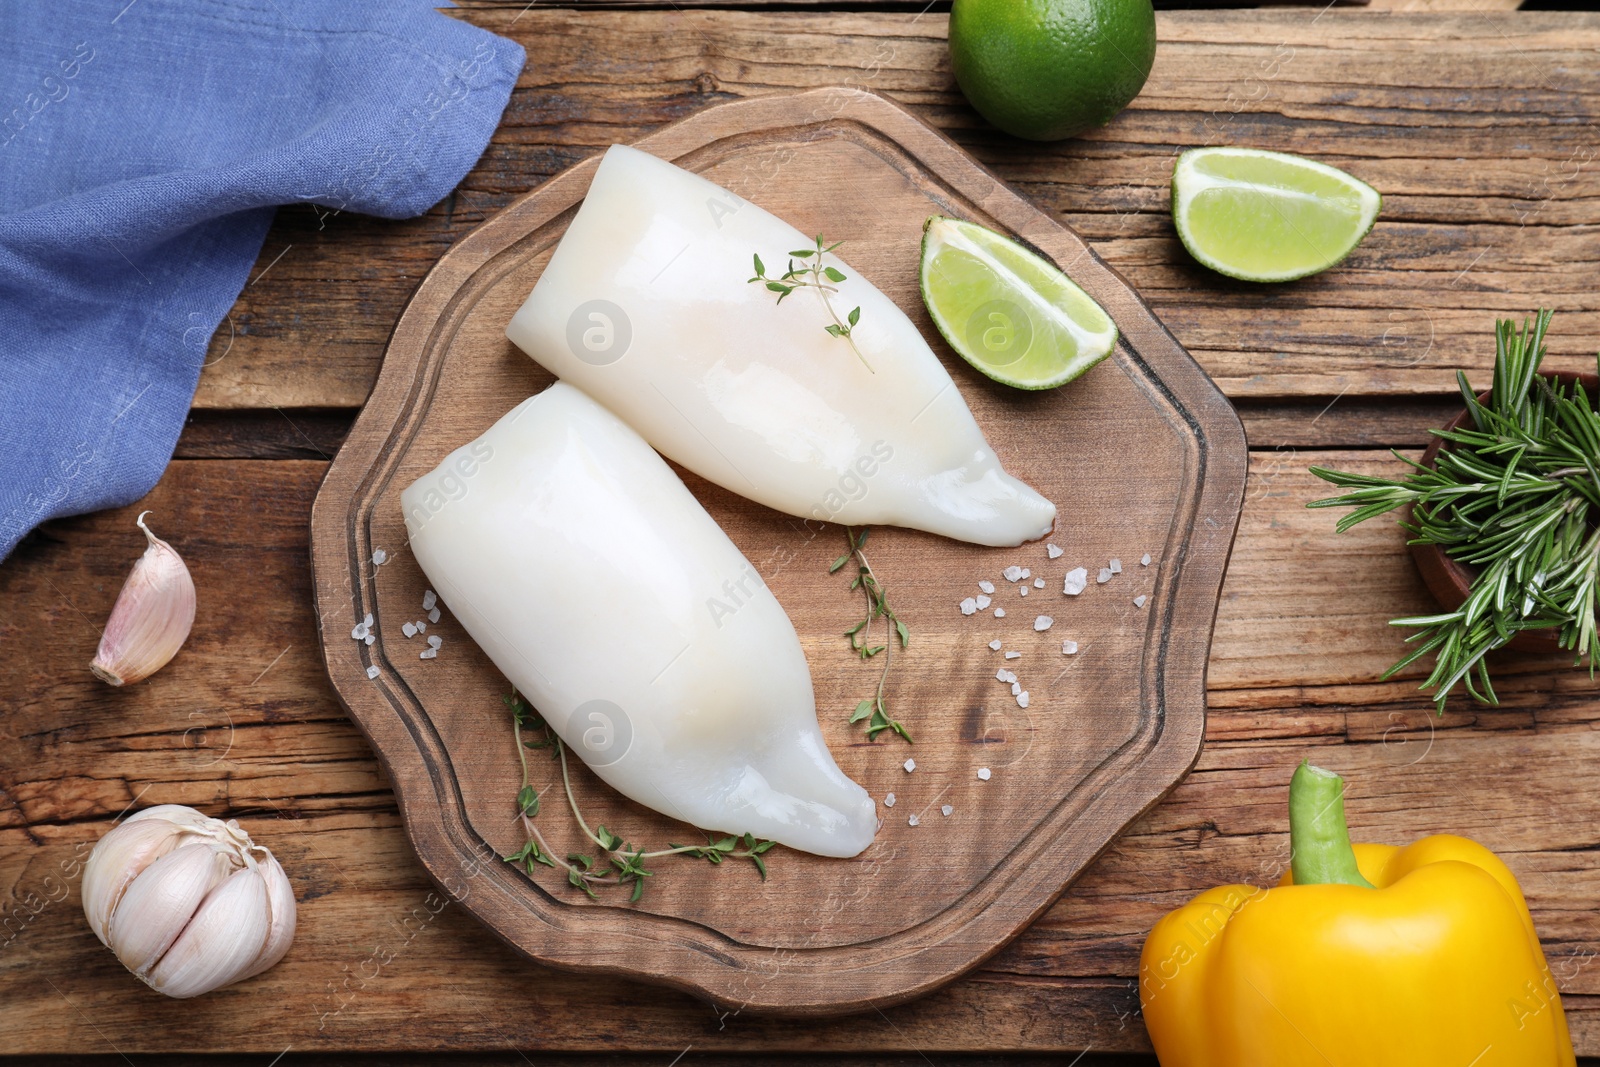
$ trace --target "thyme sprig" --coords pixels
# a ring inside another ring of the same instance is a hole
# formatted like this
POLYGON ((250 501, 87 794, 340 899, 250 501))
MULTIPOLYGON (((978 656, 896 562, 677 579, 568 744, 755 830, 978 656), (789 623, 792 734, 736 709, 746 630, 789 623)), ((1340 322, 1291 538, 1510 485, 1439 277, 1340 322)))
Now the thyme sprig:
POLYGON ((866 720, 868 740, 889 729, 911 743, 912 738, 905 726, 888 714, 884 693, 892 659, 892 650, 897 635, 902 651, 909 646, 909 630, 889 605, 882 586, 862 551, 870 529, 864 527, 858 535, 849 527, 845 527, 849 550, 833 562, 828 573, 836 573, 853 559, 857 562, 857 573, 850 585, 851 590, 862 589, 866 603, 864 618, 845 633, 851 649, 863 662, 883 654, 883 665, 874 697, 859 701, 848 720, 852 724, 866 720), (871 645, 871 626, 880 616, 886 620, 886 634, 884 644, 871 645))
POLYGON ((1311 503, 1308 507, 1355 507, 1338 522, 1338 531, 1409 504, 1411 544, 1439 544, 1450 557, 1478 569, 1465 604, 1453 612, 1392 620, 1392 625, 1418 628, 1408 639, 1418 646, 1385 673, 1385 680, 1432 651, 1435 666, 1421 688, 1432 689, 1439 712, 1458 683, 1479 703, 1498 704, 1485 657, 1524 631, 1555 628, 1561 648, 1574 650, 1576 663, 1591 657, 1596 638, 1597 587, 1600 583, 1600 531, 1594 527, 1600 504, 1600 414, 1580 385, 1554 382, 1538 374, 1552 312, 1541 309, 1533 322, 1524 321, 1520 335, 1511 320, 1498 320, 1496 361, 1488 403, 1480 402, 1463 372, 1456 376, 1470 420, 1456 431, 1431 431, 1446 442, 1432 469, 1394 453, 1413 468, 1402 480, 1311 468, 1312 473, 1349 492, 1311 503))
POLYGON ((835 267, 824 263, 823 258, 844 242, 826 243, 820 234, 815 237, 815 247, 790 251, 786 270, 779 278, 769 278, 759 254, 753 254, 754 274, 747 283, 763 283, 768 290, 777 293, 778 304, 798 289, 807 288, 815 290, 833 322, 823 328, 831 335, 844 339, 869 371, 874 370, 854 342, 852 332, 860 320, 861 308, 857 305, 842 320, 834 308, 830 295, 838 293, 837 284, 847 280, 847 276, 835 267), (797 267, 795 259, 802 261, 797 267))
POLYGON ((514 690, 502 699, 512 713, 513 733, 521 771, 521 785, 516 797, 516 810, 527 837, 522 847, 502 860, 525 869, 532 876, 538 864, 564 871, 569 884, 597 900, 596 888, 632 886, 630 902, 641 899, 645 879, 655 876, 645 865, 645 861, 673 855, 704 859, 716 865, 726 858, 750 859, 765 881, 769 872, 762 855, 777 844, 748 833, 738 837, 709 837, 706 845, 676 845, 649 851, 629 843, 603 825, 591 827, 579 808, 572 785, 565 745, 538 713, 514 690), (551 759, 560 761, 562 783, 573 817, 587 839, 599 849, 599 857, 573 852, 560 859, 532 820, 540 812, 540 794, 532 787, 526 750, 551 749, 551 759), (524 729, 535 735, 525 741, 524 729))

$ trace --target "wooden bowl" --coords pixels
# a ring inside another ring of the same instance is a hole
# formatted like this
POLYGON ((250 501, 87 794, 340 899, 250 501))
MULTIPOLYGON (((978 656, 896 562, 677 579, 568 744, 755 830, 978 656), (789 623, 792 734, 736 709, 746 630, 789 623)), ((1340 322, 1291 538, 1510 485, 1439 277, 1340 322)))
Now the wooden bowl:
MULTIPOLYGON (((1446 611, 1454 611, 1467 600, 1477 570, 1450 557, 1439 546, 1431 544, 1411 544, 1410 550, 1425 583, 1433 596, 1446 611)), ((1529 653, 1547 653, 1560 651, 1558 629, 1553 629, 1520 632, 1507 646, 1512 650, 1529 653)), ((1600 391, 1600 376, 1593 374, 1576 374, 1540 371, 1540 376, 1567 385, 1575 381, 1591 396, 1600 391)), ((1423 454, 1422 463, 1432 468, 1445 441, 1434 436, 1423 454)), ((1445 424, 1444 429, 1453 431, 1465 424, 1471 416, 1464 406, 1461 411, 1445 424)), ((1478 393, 1479 402, 1487 402, 1489 391, 1478 393)))

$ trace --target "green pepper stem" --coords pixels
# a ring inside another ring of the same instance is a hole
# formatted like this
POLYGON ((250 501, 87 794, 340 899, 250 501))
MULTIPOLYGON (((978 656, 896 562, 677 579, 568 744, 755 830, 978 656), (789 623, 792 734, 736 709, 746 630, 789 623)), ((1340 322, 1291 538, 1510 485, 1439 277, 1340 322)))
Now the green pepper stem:
POLYGON ((1344 781, 1340 776, 1303 760, 1292 777, 1289 792, 1289 810, 1291 841, 1291 867, 1295 885, 1342 884, 1375 888, 1360 872, 1350 840, 1344 808, 1344 781))

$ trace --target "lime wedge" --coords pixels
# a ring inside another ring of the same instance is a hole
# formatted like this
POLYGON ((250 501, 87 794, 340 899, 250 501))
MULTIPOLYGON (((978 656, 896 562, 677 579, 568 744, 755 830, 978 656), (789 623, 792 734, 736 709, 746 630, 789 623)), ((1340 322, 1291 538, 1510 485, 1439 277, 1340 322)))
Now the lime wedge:
POLYGON ((1011 240, 976 224, 934 215, 925 222, 920 269, 921 293, 933 322, 951 347, 980 372, 1003 384, 1030 390, 1050 389, 1069 382, 1107 356, 1117 343, 1118 331, 1106 312, 1053 264, 1011 240))
POLYGON ((1381 206, 1381 196, 1370 186, 1336 168, 1292 155, 1245 148, 1209 147, 1184 152, 1173 167, 1171 211, 1179 237, 1192 256, 1202 264, 1229 277, 1258 282, 1282 282, 1312 275, 1339 263, 1370 232, 1381 206))

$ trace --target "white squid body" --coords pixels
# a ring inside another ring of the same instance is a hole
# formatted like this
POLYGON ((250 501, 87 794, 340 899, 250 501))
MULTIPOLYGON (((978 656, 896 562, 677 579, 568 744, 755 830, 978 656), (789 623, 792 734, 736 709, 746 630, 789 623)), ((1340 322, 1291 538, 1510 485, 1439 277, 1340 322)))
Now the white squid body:
POLYGON ((846 341, 824 331, 833 320, 816 290, 798 290, 781 302, 761 284, 748 284, 754 253, 761 256, 769 277, 783 274, 789 251, 813 246, 813 238, 713 183, 636 149, 615 145, 606 152, 581 207, 538 282, 507 328, 507 337, 547 369, 590 394, 623 418, 662 453, 728 490, 792 515, 842 523, 901 525, 984 545, 1017 545, 1051 531, 1055 505, 1003 470, 946 370, 905 313, 851 268, 831 300, 839 319, 861 307, 852 337, 866 365, 846 341))
POLYGON ((792 624, 754 569, 667 465, 637 433, 577 389, 559 382, 511 411, 477 440, 457 450, 401 494, 412 550, 437 593, 493 662, 603 780, 638 803, 698 827, 765 838, 824 856, 854 856, 868 846, 876 830, 875 802, 834 761, 819 730, 809 670, 792 624))

